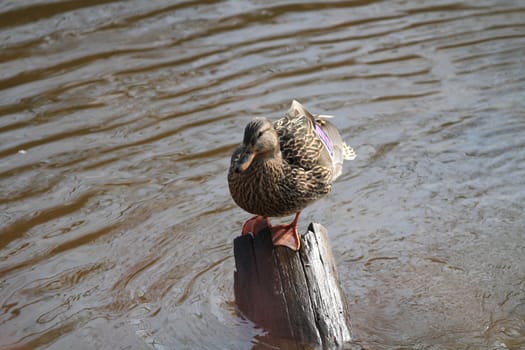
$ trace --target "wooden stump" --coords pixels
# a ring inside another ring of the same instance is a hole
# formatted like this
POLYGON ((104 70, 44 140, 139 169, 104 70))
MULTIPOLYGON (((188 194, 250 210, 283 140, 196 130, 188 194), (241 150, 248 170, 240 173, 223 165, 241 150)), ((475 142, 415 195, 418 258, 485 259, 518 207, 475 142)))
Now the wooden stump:
POLYGON ((265 229, 254 236, 250 235, 240 236, 234 240, 234 250, 236 269, 234 276, 235 298, 240 311, 248 318, 277 337, 292 339, 299 344, 312 344, 328 348, 340 346, 351 340, 350 320, 346 297, 341 287, 337 270, 325 228, 319 224, 311 223, 308 232, 301 237, 301 250, 295 252, 285 247, 273 247, 269 230, 265 229))

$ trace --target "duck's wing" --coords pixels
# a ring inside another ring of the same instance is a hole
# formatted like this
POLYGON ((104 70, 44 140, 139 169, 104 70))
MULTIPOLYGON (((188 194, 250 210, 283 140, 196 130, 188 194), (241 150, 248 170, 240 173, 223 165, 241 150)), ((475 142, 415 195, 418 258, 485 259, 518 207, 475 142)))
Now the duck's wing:
POLYGON ((342 173, 342 164, 344 160, 355 159, 355 151, 343 141, 335 125, 328 120, 334 117, 325 115, 313 115, 302 105, 298 102, 294 100, 285 117, 277 120, 274 124, 280 138, 280 144, 283 157, 291 164, 300 166, 306 169, 311 169, 316 166, 320 165, 332 169, 332 181, 342 173))
POLYGON ((323 153, 325 145, 316 132, 316 124, 314 116, 309 112, 298 102, 294 100, 286 115, 282 118, 275 121, 274 126, 280 139, 281 152, 284 159, 290 164, 294 166, 298 166, 308 171, 317 165, 330 166, 331 162, 328 154, 323 153))
POLYGON ((334 180, 342 174, 342 165, 344 160, 352 160, 356 158, 356 154, 352 147, 348 146, 342 139, 340 133, 333 123, 332 123, 324 116, 316 116, 316 130, 330 156, 331 164, 333 171, 333 176, 332 180, 334 180))

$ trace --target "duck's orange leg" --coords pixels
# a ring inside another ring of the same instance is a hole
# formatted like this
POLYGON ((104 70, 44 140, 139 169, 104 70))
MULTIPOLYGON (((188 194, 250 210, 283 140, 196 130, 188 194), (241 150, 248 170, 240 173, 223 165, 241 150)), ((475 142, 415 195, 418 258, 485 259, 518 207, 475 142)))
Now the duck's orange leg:
POLYGON ((297 252, 300 248, 300 240, 299 235, 297 230, 297 226, 299 218, 301 212, 299 210, 296 215, 292 223, 290 224, 282 224, 274 226, 269 226, 272 234, 272 241, 274 245, 280 245, 285 246, 297 252))

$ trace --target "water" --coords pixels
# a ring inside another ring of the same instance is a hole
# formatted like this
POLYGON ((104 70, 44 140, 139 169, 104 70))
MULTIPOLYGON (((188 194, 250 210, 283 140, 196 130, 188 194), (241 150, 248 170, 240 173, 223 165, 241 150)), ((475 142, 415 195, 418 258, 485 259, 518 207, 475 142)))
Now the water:
POLYGON ((295 98, 316 113, 332 114, 346 141, 355 148, 359 158, 345 165, 345 172, 330 195, 304 210, 300 225, 303 231, 311 220, 321 222, 328 228, 343 283, 351 305, 355 346, 374 349, 525 349, 525 57, 525 7, 522 1, 424 1, 270 2, 253 0, 244 2, 100 1, 2 1, 0 14, 0 348, 15 349, 263 349, 284 345, 239 316, 233 299, 233 240, 249 215, 234 205, 227 190, 226 175, 231 150, 240 142, 244 125, 254 116, 280 117, 295 98))

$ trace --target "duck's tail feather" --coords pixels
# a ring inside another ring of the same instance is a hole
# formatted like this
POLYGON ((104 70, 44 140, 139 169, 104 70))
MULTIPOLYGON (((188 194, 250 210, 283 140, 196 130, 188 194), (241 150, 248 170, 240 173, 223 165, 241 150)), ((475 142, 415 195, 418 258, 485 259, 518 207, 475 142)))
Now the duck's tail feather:
POLYGON ((343 141, 343 147, 342 154, 344 159, 347 160, 354 160, 356 157, 357 156, 353 148, 345 143, 343 141))

